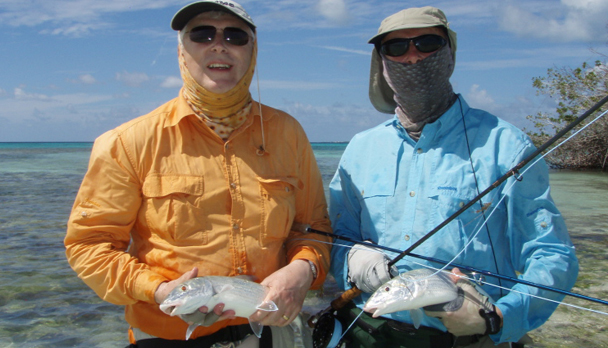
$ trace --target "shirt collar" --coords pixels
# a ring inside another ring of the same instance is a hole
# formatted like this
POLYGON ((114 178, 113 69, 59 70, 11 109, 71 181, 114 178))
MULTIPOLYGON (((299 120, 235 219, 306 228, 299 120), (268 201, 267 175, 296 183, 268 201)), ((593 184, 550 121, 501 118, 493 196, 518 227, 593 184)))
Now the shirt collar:
POLYGON ((175 106, 166 119, 164 127, 173 127, 177 125, 181 120, 189 116, 198 118, 193 111, 186 101, 182 94, 181 89, 178 96, 175 100, 175 106))

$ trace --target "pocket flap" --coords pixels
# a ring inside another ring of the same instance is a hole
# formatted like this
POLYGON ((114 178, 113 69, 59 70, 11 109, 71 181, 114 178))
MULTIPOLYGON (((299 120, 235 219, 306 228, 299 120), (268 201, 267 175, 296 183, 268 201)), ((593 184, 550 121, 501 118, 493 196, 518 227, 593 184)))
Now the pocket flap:
POLYGON ((284 183, 288 184, 293 188, 303 189, 305 187, 304 186, 303 182, 299 179, 295 177, 282 177, 268 178, 264 178, 258 177, 259 182, 263 184, 272 185, 279 185, 284 183))
POLYGON ((204 184, 203 176, 176 174, 163 174, 157 173, 148 175, 144 181, 142 189, 143 194, 148 197, 161 197, 176 193, 180 193, 199 196, 203 194, 204 184))

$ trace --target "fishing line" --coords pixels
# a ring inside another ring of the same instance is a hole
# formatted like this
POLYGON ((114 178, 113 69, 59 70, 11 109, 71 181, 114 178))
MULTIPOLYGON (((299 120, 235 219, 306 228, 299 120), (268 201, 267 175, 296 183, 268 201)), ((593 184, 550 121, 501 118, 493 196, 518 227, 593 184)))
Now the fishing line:
MULTIPOLYGON (((476 269, 472 267, 453 263, 451 265, 460 269, 471 272, 473 274, 478 274, 480 277, 487 276, 495 277, 516 283, 534 287, 544 290, 554 292, 584 300, 601 304, 608 305, 608 301, 603 300, 563 290, 550 287, 545 285, 537 284, 524 280, 492 273, 487 271, 476 269)), ((324 244, 331 245, 335 247, 353 248, 363 250, 363 248, 358 248, 359 243, 352 241, 356 245, 351 245, 334 242, 326 242, 317 240, 317 242, 324 244)), ((410 252, 409 257, 418 258, 428 261, 445 265, 449 262, 433 258, 419 255, 410 252)), ((370 245, 376 248, 375 252, 382 253, 382 250, 397 254, 401 253, 400 250, 378 245, 370 245)), ((425 267, 448 272, 444 267, 440 269, 418 262, 414 260, 410 260, 411 263, 425 267)), ((481 280, 473 279, 474 283, 484 283, 493 286, 498 286, 481 280)), ((296 238, 295 240, 305 240, 310 241, 310 239, 296 238)), ((316 233, 321 232, 311 229, 312 233, 316 233)), ((334 236, 338 239, 342 236, 334 236)), ((554 301, 547 298, 546 301, 554 301)), ((543 297, 539 297, 540 299, 544 299, 543 297)), ((365 250, 369 250, 367 247, 365 250)))
MULTIPOLYGON (((505 287, 501 285, 494 284, 483 281, 478 280, 465 275, 464 276, 456 275, 460 278, 463 278, 468 280, 475 284, 480 283, 503 290, 520 294, 555 303, 559 305, 563 305, 586 311, 594 312, 594 313, 608 316, 608 312, 605 312, 572 304, 547 298, 513 289, 505 287)), ((440 272, 451 273, 444 270, 434 267, 416 262, 412 262, 429 269, 437 271, 432 275, 427 276, 429 277, 422 278, 416 281, 421 281, 432 276, 440 272)), ((417 282, 401 277, 400 274, 401 279, 412 282, 417 282)))
MULTIPOLYGON (((542 160, 552 152, 564 144, 597 121, 602 117, 608 113, 608 110, 607 110, 601 114, 567 138, 533 162, 522 171, 519 175, 523 177, 525 173, 529 170, 540 161, 542 160)), ((471 237, 469 241, 465 244, 461 251, 458 252, 446 265, 441 268, 442 271, 448 268, 470 245, 477 237, 481 231, 484 225, 487 225, 487 220, 491 218, 491 217, 498 207, 507 196, 503 195, 495 206, 490 212, 487 217, 487 219, 484 219, 483 223, 471 237)), ((505 192, 510 192, 513 186, 519 182, 516 178, 512 183, 505 188, 505 192)), ((498 288, 503 289, 501 286, 497 286, 498 288)), ((480 213, 484 213, 483 211, 480 213)), ((552 300, 546 299, 550 301, 552 300)))
MULTIPOLYGON (((435 234, 482 198, 487 194, 513 176, 518 180, 521 180, 520 170, 537 157, 541 153, 546 150, 558 140, 588 117, 599 109, 608 101, 607 95, 580 116, 574 121, 570 123, 550 139, 540 146, 532 153, 525 158, 487 188, 482 193, 478 195, 445 220, 414 243, 411 246, 389 262, 389 267, 393 265, 411 252, 435 234)), ((361 291, 355 287, 349 296, 353 295, 361 291)))

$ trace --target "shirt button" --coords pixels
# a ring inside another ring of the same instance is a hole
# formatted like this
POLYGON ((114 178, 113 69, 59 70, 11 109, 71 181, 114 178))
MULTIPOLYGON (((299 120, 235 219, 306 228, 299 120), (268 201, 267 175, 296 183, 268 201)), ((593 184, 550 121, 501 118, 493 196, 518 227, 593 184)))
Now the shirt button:
POLYGON ((232 228, 235 230, 238 230, 239 229, 239 225, 237 224, 233 224, 232 228))
POLYGON ((240 274, 244 273, 243 272, 242 268, 240 267, 237 268, 237 273, 240 274))
POLYGON ((290 192, 290 188, 287 186, 286 185, 285 190, 286 192, 290 192))
POLYGON ((416 195, 415 191, 412 191, 408 194, 412 197, 414 197, 416 195))
POLYGON ((236 184, 235 183, 231 183, 230 186, 232 189, 236 189, 236 184))
POLYGON ((548 226, 547 222, 541 222, 540 226, 543 228, 546 228, 548 226))
POLYGON ((458 204, 460 208, 464 207, 465 203, 463 202, 461 202, 458 204))
POLYGON ((418 155, 419 154, 423 153, 423 149, 419 148, 417 150, 418 155))
POLYGON ((404 239, 406 240, 404 241, 409 241, 410 240, 410 236, 409 235, 405 235, 404 239))

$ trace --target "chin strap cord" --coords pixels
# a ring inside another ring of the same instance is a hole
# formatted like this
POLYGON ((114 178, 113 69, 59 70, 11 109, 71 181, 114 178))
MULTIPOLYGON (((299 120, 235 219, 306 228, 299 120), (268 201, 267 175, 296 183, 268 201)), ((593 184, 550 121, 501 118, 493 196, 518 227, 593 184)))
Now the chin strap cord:
POLYGON ((266 152, 265 136, 263 119, 262 108, 261 96, 259 78, 259 70, 257 66, 256 67, 256 79, 257 83, 258 99, 260 122, 261 129, 262 143, 258 149, 256 150, 256 154, 259 156, 263 156, 266 152))

